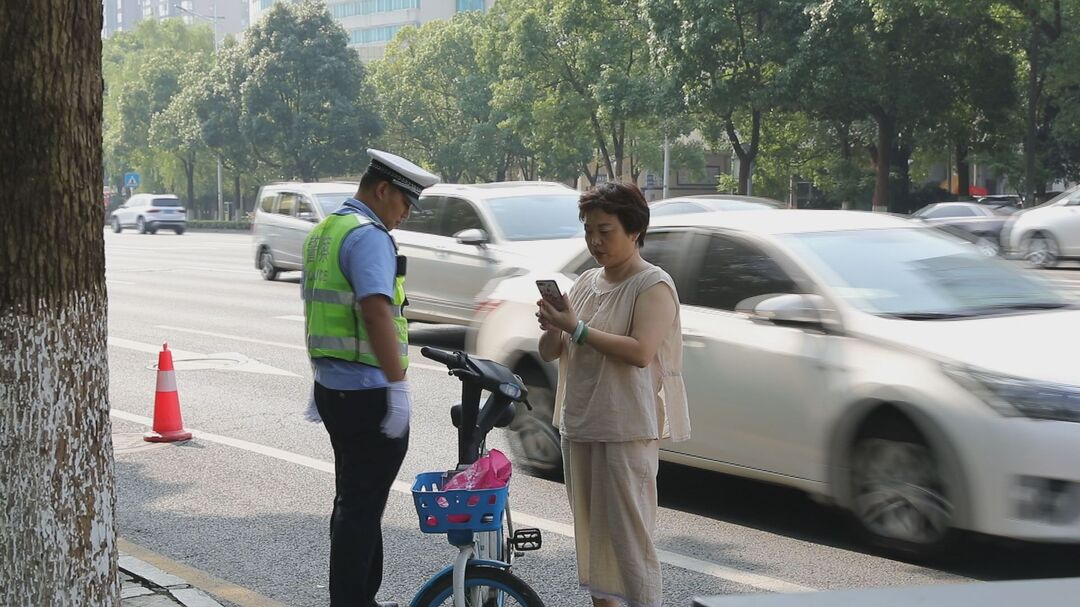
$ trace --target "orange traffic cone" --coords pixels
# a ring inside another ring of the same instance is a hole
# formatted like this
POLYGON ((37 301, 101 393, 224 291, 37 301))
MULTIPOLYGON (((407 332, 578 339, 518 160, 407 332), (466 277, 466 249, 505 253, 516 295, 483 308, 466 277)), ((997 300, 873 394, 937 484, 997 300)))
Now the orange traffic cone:
POLYGON ((162 351, 159 355, 154 411, 153 431, 144 434, 144 440, 152 442, 167 442, 188 440, 192 438, 192 433, 184 429, 181 415, 171 352, 164 342, 162 351))

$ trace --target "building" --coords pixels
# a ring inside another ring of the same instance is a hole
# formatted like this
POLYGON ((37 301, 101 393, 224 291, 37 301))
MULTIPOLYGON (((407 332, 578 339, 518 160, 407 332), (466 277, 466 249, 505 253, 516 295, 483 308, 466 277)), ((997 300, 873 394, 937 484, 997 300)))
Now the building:
POLYGON ((189 24, 202 23, 214 29, 216 15, 216 31, 218 43, 228 35, 241 33, 248 25, 248 0, 103 0, 104 19, 103 24, 102 37, 107 38, 116 32, 132 30, 138 22, 147 19, 159 19, 180 18, 189 24))
MULTIPOLYGON (((490 9, 495 0, 326 0, 327 6, 332 17, 344 27, 350 39, 350 47, 355 48, 364 62, 381 58, 387 44, 401 28, 412 25, 419 25, 435 19, 448 19, 458 12, 490 9)), ((249 0, 249 23, 257 23, 260 17, 278 0, 249 0)))

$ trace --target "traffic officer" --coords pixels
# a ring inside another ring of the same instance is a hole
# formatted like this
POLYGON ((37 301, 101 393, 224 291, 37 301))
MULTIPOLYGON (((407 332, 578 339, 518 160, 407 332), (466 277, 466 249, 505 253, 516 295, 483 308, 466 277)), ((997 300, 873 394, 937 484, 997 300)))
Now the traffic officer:
POLYGON ((336 494, 331 521, 330 590, 332 607, 373 607, 382 581, 383 555, 381 520, 388 496, 407 450, 411 396, 406 374, 408 363, 408 327, 403 313, 406 264, 389 232, 406 219, 423 189, 440 181, 435 175, 396 155, 369 148, 371 160, 354 197, 310 231, 304 246, 303 279, 307 343, 314 374, 314 403, 328 433, 335 455, 336 494))

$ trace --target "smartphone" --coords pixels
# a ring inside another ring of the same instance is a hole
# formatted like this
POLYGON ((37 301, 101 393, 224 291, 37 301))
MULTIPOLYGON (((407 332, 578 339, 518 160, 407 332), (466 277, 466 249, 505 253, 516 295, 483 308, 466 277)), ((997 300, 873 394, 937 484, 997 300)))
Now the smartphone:
POLYGON ((536 284, 541 295, 544 299, 558 310, 562 311, 564 309, 563 302, 563 296, 556 281, 551 279, 537 280, 536 284))

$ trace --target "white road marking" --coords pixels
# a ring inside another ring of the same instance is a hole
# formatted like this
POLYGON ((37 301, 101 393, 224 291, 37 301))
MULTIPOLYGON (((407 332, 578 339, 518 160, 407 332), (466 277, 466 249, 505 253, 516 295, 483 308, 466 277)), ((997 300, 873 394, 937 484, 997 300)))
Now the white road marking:
POLYGON ((177 268, 179 270, 189 270, 201 272, 207 272, 228 273, 249 275, 253 277, 257 275, 257 270, 254 269, 250 270, 239 270, 220 268, 204 267, 182 266, 177 268))
POLYGON ((134 285, 138 283, 129 281, 117 280, 106 278, 106 285, 134 285))
MULTIPOLYGON (((748 572, 665 550, 657 550, 660 561, 671 565, 721 579, 771 592, 813 592, 817 589, 758 574, 748 572)), ((332 463, 271 447, 189 428, 195 438, 236 448, 330 474, 334 474, 334 467, 332 463)), ((511 514, 518 523, 542 529, 549 532, 572 538, 574 533, 570 525, 515 511, 511 514)), ((112 408, 109 413, 115 417, 150 427, 153 419, 112 408)), ((398 480, 391 487, 394 491, 411 496, 411 484, 398 480)))
MULTIPOLYGON (((164 325, 157 325, 155 327, 171 331, 188 333, 233 340, 289 349, 306 351, 307 349, 305 345, 269 341, 233 335, 179 327, 164 325)), ((446 367, 437 365, 414 362, 410 362, 409 368, 416 368, 446 372, 446 367)))
MULTIPOLYGON (((238 363, 219 370, 238 371, 251 373, 295 377, 301 377, 292 372, 260 363, 242 354, 233 352, 225 353, 203 354, 170 348, 175 363, 188 360, 211 359, 226 359, 238 363)), ((154 354, 162 352, 160 346, 114 337, 109 337, 107 343, 111 346, 154 354)))
POLYGON ((300 322, 304 322, 305 319, 303 315, 287 315, 283 316, 277 316, 273 318, 280 319, 290 321, 300 322))

